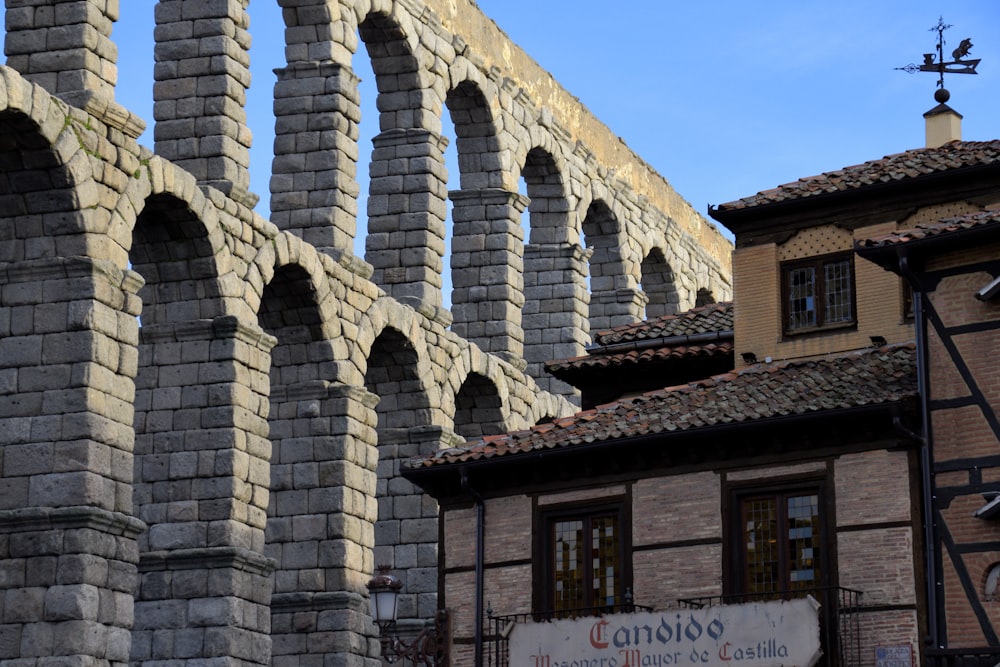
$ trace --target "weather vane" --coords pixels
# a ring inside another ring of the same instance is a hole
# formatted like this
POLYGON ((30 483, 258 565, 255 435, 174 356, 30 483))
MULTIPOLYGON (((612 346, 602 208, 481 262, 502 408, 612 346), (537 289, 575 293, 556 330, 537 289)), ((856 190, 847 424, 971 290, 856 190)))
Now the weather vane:
POLYGON ((923 53, 923 63, 918 66, 911 63, 903 67, 895 68, 910 73, 918 71, 925 72, 936 72, 939 76, 937 87, 943 95, 935 94, 936 99, 942 96, 947 100, 948 94, 944 87, 944 74, 977 74, 976 68, 982 59, 966 59, 973 46, 970 38, 963 39, 957 48, 952 51, 952 61, 944 61, 944 32, 953 26, 944 23, 942 17, 935 26, 929 30, 938 32, 938 36, 936 53, 923 53))

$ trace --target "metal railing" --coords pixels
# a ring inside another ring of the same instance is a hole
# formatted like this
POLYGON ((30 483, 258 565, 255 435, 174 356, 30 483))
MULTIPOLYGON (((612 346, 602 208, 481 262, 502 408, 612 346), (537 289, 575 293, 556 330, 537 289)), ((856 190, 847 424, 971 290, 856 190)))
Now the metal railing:
POLYGON ((507 667, 509 655, 508 635, 515 624, 530 622, 542 622, 557 619, 566 619, 590 617, 598 617, 610 614, 623 613, 648 612, 653 608, 634 604, 630 601, 620 604, 557 610, 548 610, 517 614, 495 615, 488 609, 488 634, 485 660, 487 667, 507 667))
MULTIPOLYGON (((820 640, 823 655, 817 664, 823 667, 858 667, 862 662, 860 610, 862 592, 855 590, 836 587, 819 588, 758 594, 721 595, 682 599, 677 601, 683 606, 697 608, 720 605, 739 604, 776 600, 802 598, 810 595, 819 602, 820 640)), ((950 665, 945 667, 970 667, 974 666, 950 665)))

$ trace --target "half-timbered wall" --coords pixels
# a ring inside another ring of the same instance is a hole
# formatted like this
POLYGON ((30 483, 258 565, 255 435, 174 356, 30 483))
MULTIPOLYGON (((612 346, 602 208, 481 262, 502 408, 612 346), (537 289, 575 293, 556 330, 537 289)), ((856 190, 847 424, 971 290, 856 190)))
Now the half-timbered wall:
POLYGON ((1000 563, 1000 522, 993 518, 981 519, 973 516, 989 499, 982 492, 1000 489, 1000 421, 996 411, 1000 401, 1000 385, 995 354, 1000 344, 1000 303, 976 299, 976 293, 1000 274, 1000 244, 992 243, 961 252, 946 253, 929 263, 919 276, 926 296, 923 306, 927 329, 930 422, 933 464, 933 516, 937 547, 935 581, 939 591, 937 612, 939 644, 950 649, 990 647, 999 650, 1000 601, 989 585, 990 574, 1000 563))

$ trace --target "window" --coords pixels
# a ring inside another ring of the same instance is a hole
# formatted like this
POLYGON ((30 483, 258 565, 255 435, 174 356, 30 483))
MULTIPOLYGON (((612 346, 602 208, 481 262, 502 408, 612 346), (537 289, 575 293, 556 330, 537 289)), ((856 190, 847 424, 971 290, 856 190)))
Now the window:
POLYGON ((851 325, 855 320, 853 272, 853 261, 850 253, 843 253, 782 264, 785 333, 800 333, 824 328, 851 325))
POLYGON ((761 493, 744 493, 737 496, 738 527, 736 531, 739 543, 737 571, 741 593, 756 596, 784 592, 809 591, 824 586, 824 551, 819 489, 806 488, 789 491, 761 493))
POLYGON ((556 616, 566 616, 575 611, 586 612, 623 604, 629 571, 626 555, 626 524, 621 505, 604 505, 581 511, 554 511, 543 514, 545 567, 543 574, 546 589, 541 607, 545 611, 554 611, 556 616))

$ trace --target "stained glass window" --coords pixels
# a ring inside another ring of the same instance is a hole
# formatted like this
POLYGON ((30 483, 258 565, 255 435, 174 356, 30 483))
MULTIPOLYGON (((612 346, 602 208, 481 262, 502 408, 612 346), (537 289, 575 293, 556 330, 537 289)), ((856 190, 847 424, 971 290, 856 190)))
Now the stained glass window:
POLYGON ((742 562, 744 593, 765 595, 815 589, 822 583, 819 501, 817 493, 795 492, 770 494, 743 498, 741 503, 742 535, 742 562))
POLYGON ((552 606, 554 611, 565 612, 611 606, 621 603, 623 554, 620 520, 620 513, 616 510, 587 515, 579 515, 554 519, 549 522, 551 541, 552 606))

